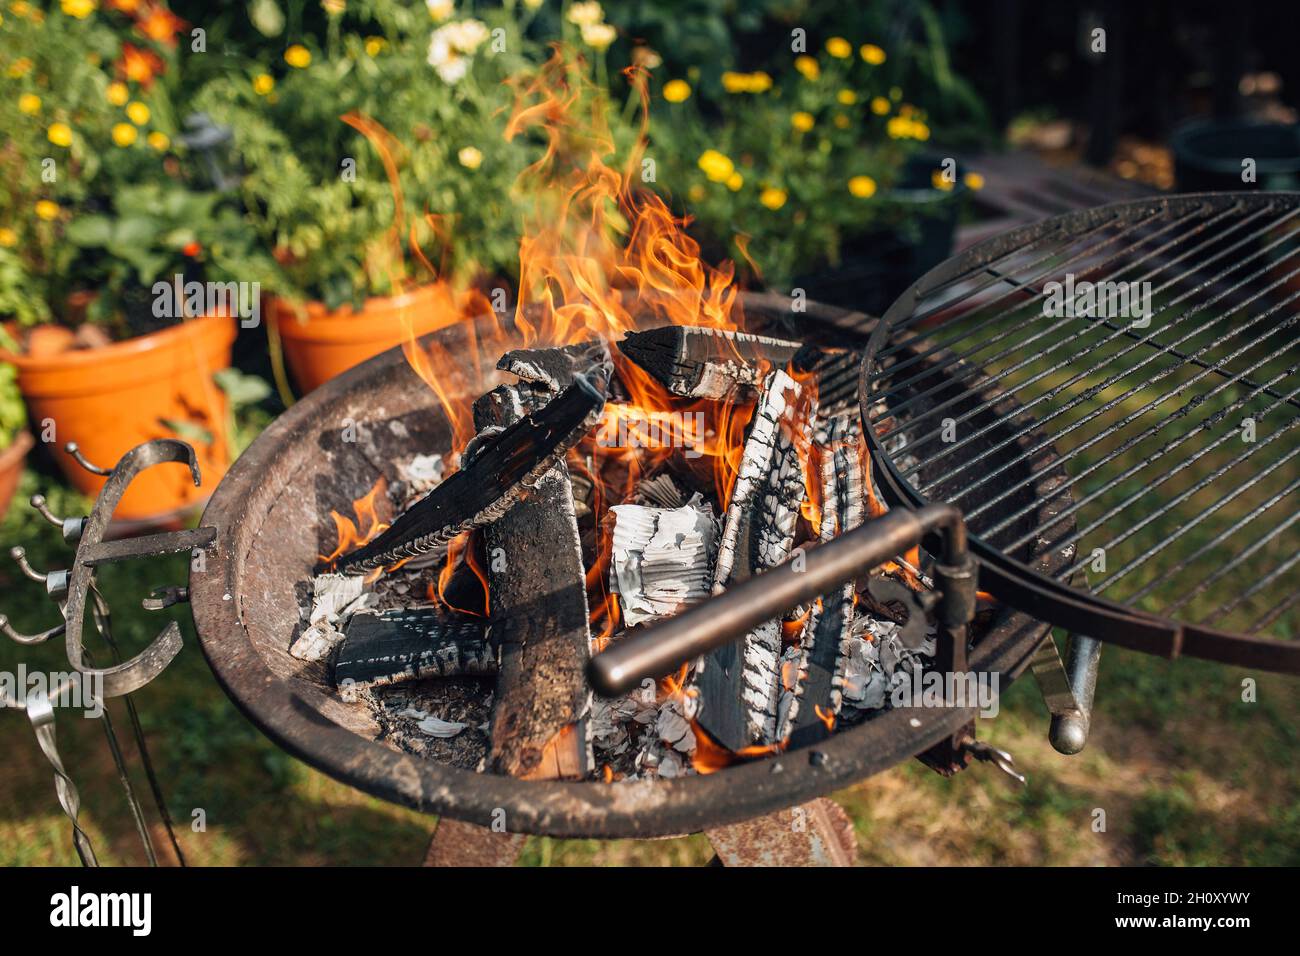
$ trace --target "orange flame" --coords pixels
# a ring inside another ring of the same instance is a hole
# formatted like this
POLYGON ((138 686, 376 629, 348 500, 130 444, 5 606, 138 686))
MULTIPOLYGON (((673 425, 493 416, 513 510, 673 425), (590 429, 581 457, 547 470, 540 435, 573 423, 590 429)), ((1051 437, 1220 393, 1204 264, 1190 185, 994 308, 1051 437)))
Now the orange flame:
POLYGON ((330 564, 338 558, 368 543, 389 527, 389 521, 380 519, 376 502, 381 501, 387 506, 386 479, 381 475, 368 492, 353 502, 352 507, 356 522, 332 510, 330 514, 337 528, 337 544, 333 552, 327 556, 318 556, 322 564, 330 564))

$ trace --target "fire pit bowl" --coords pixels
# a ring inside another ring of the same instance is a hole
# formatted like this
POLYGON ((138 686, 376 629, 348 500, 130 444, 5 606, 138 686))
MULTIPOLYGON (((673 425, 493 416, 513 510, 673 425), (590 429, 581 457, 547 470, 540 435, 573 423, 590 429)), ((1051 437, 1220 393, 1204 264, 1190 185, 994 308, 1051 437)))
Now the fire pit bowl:
MULTIPOLYGON (((680 834, 747 819, 823 795, 887 768, 937 744, 974 717, 970 708, 888 709, 811 747, 729 767, 714 773, 667 780, 612 783, 527 781, 490 773, 477 773, 398 751, 381 742, 365 708, 342 701, 321 665, 295 660, 287 651, 299 620, 300 589, 335 530, 328 512, 345 508, 391 466, 364 441, 345 441, 350 427, 388 421, 410 453, 442 451, 449 446, 449 430, 433 392, 413 372, 399 348, 369 360, 311 393, 271 425, 231 468, 210 500, 202 522, 218 532, 204 569, 190 574, 191 602, 202 649, 220 684, 250 720, 285 750, 343 782, 395 803, 468 822, 490 825, 503 809, 509 831, 564 837, 650 837, 680 834)), ((806 339, 866 341, 867 317, 813 304, 797 315, 784 297, 750 295, 743 302, 751 329, 784 324, 806 339)), ((972 653, 971 667, 998 674, 1005 685, 1021 672, 1046 631, 1046 624, 1002 606, 972 653)), ((476 330, 472 323, 431 333, 451 347, 473 332, 486 333, 488 318, 476 330)))

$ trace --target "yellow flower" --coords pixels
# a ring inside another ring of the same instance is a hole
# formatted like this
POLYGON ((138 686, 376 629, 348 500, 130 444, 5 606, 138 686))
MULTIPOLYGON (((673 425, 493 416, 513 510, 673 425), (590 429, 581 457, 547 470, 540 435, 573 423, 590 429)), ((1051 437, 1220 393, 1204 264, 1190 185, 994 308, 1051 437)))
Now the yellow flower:
POLYGON ((929 139, 930 135, 930 129, 925 123, 913 121, 913 127, 912 134, 914 138, 920 141, 925 141, 929 139))
POLYGON ((808 80, 816 80, 820 75, 820 67, 817 61, 813 57, 806 55, 797 56, 794 62, 795 69, 808 80))
POLYGON ((294 44, 287 48, 284 54, 285 61, 292 67, 302 69, 310 65, 312 58, 311 52, 304 46, 300 44, 294 44))
POLYGON ((126 147, 132 145, 136 140, 138 136, 136 128, 128 123, 118 123, 113 126, 111 132, 112 139, 117 146, 122 147, 126 147))
POLYGON ((901 88, 894 86, 889 90, 889 97, 892 101, 897 102, 901 99, 903 94, 901 88))
POLYGON ((734 172, 726 179, 726 185, 729 190, 735 192, 742 188, 744 181, 743 176, 738 172, 734 172))
POLYGON ((840 59, 848 59, 852 54, 852 46, 845 38, 836 36, 829 39, 826 44, 826 51, 833 57, 840 59))
POLYGON ((268 74, 263 73, 254 77, 252 81, 252 86, 256 94, 266 96, 274 89, 275 82, 273 77, 268 74))
POLYGON ((372 57, 378 56, 387 46, 387 42, 385 38, 377 36, 366 37, 364 45, 365 52, 372 57))
POLYGON ((779 210, 786 202, 788 197, 786 191, 778 188, 768 187, 763 190, 760 194, 759 200, 762 205, 771 210, 779 210))
POLYGON ((721 80, 725 91, 732 93, 739 93, 746 92, 748 88, 748 77, 744 74, 731 71, 727 71, 722 74, 721 80))
POLYGON ((698 183, 692 185, 688 191, 688 197, 691 201, 698 202, 702 201, 705 197, 706 193, 704 187, 698 183))
POLYGON ((584 0, 584 2, 576 2, 570 6, 567 16, 569 22, 580 27, 600 24, 604 18, 604 12, 602 6, 597 0, 584 0))
POLYGON ((26 57, 21 57, 13 62, 10 66, 7 72, 10 78, 20 78, 32 69, 33 63, 31 59, 26 57))
POLYGON ((581 27, 581 37, 586 44, 599 51, 603 51, 613 43, 617 36, 617 32, 614 27, 606 23, 587 24, 581 27))
POLYGON ((57 122, 50 125, 47 130, 47 139, 53 144, 57 146, 66 147, 70 146, 72 141, 72 132, 68 124, 57 122))
POLYGON ((874 195, 877 189, 877 184, 870 176, 860 175, 851 178, 848 182, 848 189, 853 196, 860 198, 869 198, 874 195))
POLYGON ((764 93, 772 87, 772 79, 766 72, 742 73, 727 71, 722 74, 722 82, 725 90, 730 93, 764 93))
POLYGON ((25 0, 16 0, 16 2, 10 4, 10 9, 13 14, 21 19, 26 18, 32 11, 31 5, 25 0))
POLYGON ((663 98, 667 101, 673 103, 679 103, 684 101, 690 97, 691 93, 691 87, 686 81, 679 79, 674 79, 665 84, 662 91, 663 98))
POLYGON ((61 0, 61 9, 64 14, 77 19, 84 19, 94 12, 96 5, 95 0, 61 0))
POLYGON ((111 104, 119 107, 125 105, 129 98, 129 90, 126 84, 121 82, 114 82, 108 85, 106 93, 106 97, 111 104))
POLYGON ((165 151, 169 147, 170 143, 169 137, 160 131, 153 131, 148 134, 146 140, 149 146, 159 152, 165 151))
POLYGON ((894 139, 900 139, 913 138, 915 122, 904 116, 894 116, 887 121, 886 128, 887 134, 894 139))
POLYGON ((857 99, 855 92, 848 89, 841 89, 837 94, 837 101, 842 105, 848 106, 856 103, 857 99))
POLYGON ((806 112, 800 111, 793 114, 791 120, 792 125, 798 132, 808 132, 815 126, 815 120, 813 116, 806 112))
POLYGON ((891 109, 889 100, 881 96, 876 96, 871 101, 871 109, 874 114, 881 116, 887 115, 891 109))
POLYGON ((147 105, 138 101, 133 101, 127 106, 125 111, 129 119, 138 126, 146 124, 150 118, 151 112, 147 105))
POLYGON ((859 53, 862 59, 869 64, 874 65, 879 65, 885 62, 887 56, 881 47, 873 44, 865 44, 860 47, 859 53))
POLYGON ((973 190, 979 190, 983 188, 985 184, 985 180, 983 176, 977 172, 971 172, 964 175, 963 180, 968 187, 973 190))
POLYGON ((49 200, 40 200, 35 205, 35 211, 37 216, 43 220, 47 221, 51 221, 55 219, 60 215, 61 209, 57 203, 49 200))
POLYGON ((837 114, 833 121, 835 126, 840 129, 848 129, 851 124, 849 118, 845 115, 841 114, 837 114))
POLYGON ((729 158, 717 151, 710 149, 701 154, 698 160, 698 166, 705 174, 708 179, 714 182, 725 182, 734 172, 734 164, 729 158))
POLYGON ((943 191, 951 191, 954 187, 954 182, 946 178, 942 170, 937 169, 932 172, 931 179, 932 186, 936 189, 943 191))
POLYGON ((426 0, 426 4, 430 17, 436 22, 441 22, 447 20, 454 12, 454 4, 453 0, 426 0))
POLYGON ((17 245, 18 238, 16 233, 12 228, 4 227, 0 229, 0 246, 11 248, 17 245))
POLYGON ((481 165, 483 158, 481 151, 472 146, 466 146, 458 151, 458 160, 461 165, 471 170, 475 170, 481 165))
POLYGON ((18 107, 21 112, 27 115, 34 115, 39 112, 41 105, 41 100, 38 95, 27 93, 20 96, 18 102, 18 107))

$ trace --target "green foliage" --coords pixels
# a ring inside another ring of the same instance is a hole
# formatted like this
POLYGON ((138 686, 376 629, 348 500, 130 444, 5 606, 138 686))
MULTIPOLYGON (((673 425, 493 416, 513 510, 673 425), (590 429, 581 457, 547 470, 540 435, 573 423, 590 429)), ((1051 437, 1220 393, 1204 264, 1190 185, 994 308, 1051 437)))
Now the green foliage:
POLYGON ((887 82, 888 53, 877 47, 832 37, 828 49, 797 57, 782 74, 726 72, 720 77, 725 93, 716 103, 701 100, 694 92, 682 102, 685 80, 661 84, 651 112, 652 153, 663 160, 662 185, 693 218, 714 253, 754 262, 767 283, 780 287, 802 271, 837 262, 847 241, 874 228, 903 229, 912 217, 914 205, 900 206, 888 193, 896 185, 954 188, 946 181, 902 183, 908 162, 931 136, 927 112, 904 100, 903 91, 887 82))
POLYGON ((8 448, 26 423, 25 408, 17 386, 15 366, 9 363, 0 363, 0 451, 8 448))
POLYGON ((43 12, 34 3, 8 8, 0 29, 0 61, 8 66, 0 82, 0 119, 10 139, 0 161, 6 188, 0 192, 0 245, 9 253, 0 265, 0 315, 26 326, 64 315, 68 293, 84 288, 98 293, 88 317, 109 324, 111 333, 122 337, 141 330, 130 321, 152 279, 190 266, 181 250, 192 242, 201 242, 210 277, 257 281, 270 267, 255 268, 249 248, 253 235, 240 227, 238 213, 213 194, 203 195, 183 160, 186 150, 179 134, 174 96, 180 80, 177 34, 182 25, 160 5, 142 4, 131 14, 83 3, 43 12))
POLYGON ((200 270, 210 281, 274 282, 275 270, 270 257, 255 247, 255 238, 237 211, 216 192, 196 192, 172 183, 148 183, 137 186, 122 186, 113 197, 113 212, 83 215, 67 224, 66 239, 83 252, 81 276, 101 293, 90 306, 89 318, 104 323, 122 322, 121 332, 139 331, 147 324, 140 315, 123 315, 123 305, 135 293, 138 300, 145 300, 157 280, 170 281, 174 275, 192 276, 200 270))
POLYGON ((431 279, 422 257, 439 273, 463 280, 514 271, 519 211, 509 188, 528 160, 524 141, 507 142, 503 134, 512 92, 504 81, 529 66, 521 25, 503 13, 491 14, 487 21, 457 20, 432 29, 426 12, 377 1, 367 7, 374 20, 348 33, 333 23, 324 43, 308 40, 276 77, 253 63, 215 79, 199 94, 198 106, 233 129, 245 172, 240 191, 259 236, 283 268, 280 292, 299 299, 321 299, 331 307, 390 292, 397 281, 431 279), (462 48, 441 48, 432 55, 432 32, 450 27, 462 48), (500 28, 500 44, 487 31, 500 28))

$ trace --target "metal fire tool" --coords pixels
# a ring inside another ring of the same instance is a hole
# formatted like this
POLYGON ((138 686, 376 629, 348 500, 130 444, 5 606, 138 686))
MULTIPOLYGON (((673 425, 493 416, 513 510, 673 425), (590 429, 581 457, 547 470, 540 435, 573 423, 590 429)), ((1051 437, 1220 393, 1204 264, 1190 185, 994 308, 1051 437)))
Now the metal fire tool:
MULTIPOLYGON (((196 486, 202 481, 193 447, 180 440, 166 438, 149 441, 129 451, 111 470, 91 464, 71 441, 64 449, 83 469, 108 478, 89 516, 62 518, 52 513, 42 495, 33 496, 30 503, 76 549, 71 569, 42 572, 30 566, 25 549, 16 546, 10 553, 26 577, 42 583, 64 621, 34 635, 19 633, 0 613, 0 631, 21 645, 36 645, 64 633, 68 661, 74 671, 53 692, 22 699, 3 698, 0 706, 26 710, 42 749, 55 771, 58 799, 73 828, 74 845, 84 865, 98 866, 91 842, 78 823, 80 797, 56 746, 53 702, 78 689, 98 710, 132 816, 150 865, 158 864, 141 805, 135 793, 104 701, 122 696, 152 795, 180 864, 185 864, 130 694, 154 680, 180 652, 181 638, 177 624, 172 620, 140 654, 123 662, 111 630, 111 611, 95 580, 96 568, 107 563, 185 551, 198 552, 214 542, 216 530, 208 527, 109 541, 103 540, 117 505, 133 479, 147 468, 170 462, 186 463, 196 486), (114 664, 98 669, 82 639, 83 620, 88 601, 97 632, 108 647, 114 664)), ((147 610, 160 610, 189 599, 186 587, 156 588, 142 603, 147 610)))

